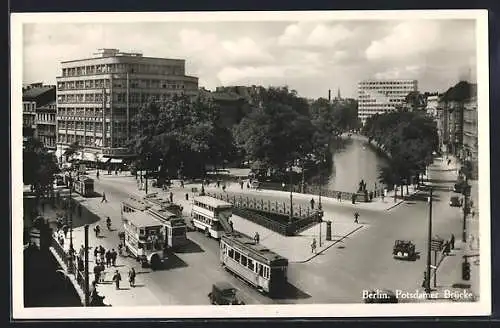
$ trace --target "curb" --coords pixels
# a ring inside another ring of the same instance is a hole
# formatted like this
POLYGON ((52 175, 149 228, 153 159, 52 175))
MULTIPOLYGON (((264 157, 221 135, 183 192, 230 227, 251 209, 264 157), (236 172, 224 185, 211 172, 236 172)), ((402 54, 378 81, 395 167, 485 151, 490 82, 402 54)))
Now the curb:
MULTIPOLYGON (((384 210, 387 211, 388 211, 398 206, 406 201, 407 200, 403 199, 401 200, 392 206, 384 210)), ((419 193, 420 191, 421 190, 417 190, 410 194, 405 197, 413 196, 419 193)))
POLYGON ((311 256, 305 260, 299 261, 292 261, 289 263, 298 263, 296 264, 306 263, 324 252, 333 246, 342 241, 349 236, 353 234, 365 226, 363 225, 361 225, 347 234, 343 236, 339 239, 337 240, 327 247, 311 256))

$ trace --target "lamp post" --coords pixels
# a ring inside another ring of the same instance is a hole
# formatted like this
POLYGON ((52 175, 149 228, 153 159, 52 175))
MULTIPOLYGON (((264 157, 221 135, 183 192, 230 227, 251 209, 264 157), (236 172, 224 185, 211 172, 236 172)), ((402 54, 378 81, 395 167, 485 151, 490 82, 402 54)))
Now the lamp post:
POLYGON ((289 173, 290 197, 290 210, 289 219, 289 223, 292 223, 293 215, 293 197, 292 190, 293 192, 292 185, 292 169, 291 165, 289 169, 289 173))
POLYGON ((325 144, 325 150, 322 155, 319 169, 320 173, 319 195, 318 204, 318 209, 321 210, 322 210, 322 204, 321 199, 322 193, 323 175, 323 166, 326 162, 326 149, 328 146, 328 144, 325 144))
POLYGON ((463 220, 462 231, 463 229, 462 236, 462 242, 466 243, 467 237, 467 221, 466 223, 467 216, 469 212, 469 199, 468 199, 470 191, 470 186, 467 181, 467 179, 465 179, 465 184, 463 187, 463 194, 464 198, 463 207, 463 220))
POLYGON ((73 257, 74 253, 73 238, 73 217, 72 212, 73 208, 72 199, 73 179, 70 174, 69 187, 69 204, 68 209, 69 207, 69 216, 70 232, 70 236, 69 257, 69 265, 71 272, 73 269, 73 257))
POLYGON ((148 192, 148 169, 149 165, 150 153, 147 153, 146 156, 146 166, 145 183, 145 193, 147 196, 148 192))
POLYGON ((428 199, 429 205, 429 213, 428 234, 427 256, 426 274, 425 285, 425 290, 428 295, 431 291, 430 283, 431 263, 431 249, 432 227, 432 197, 433 191, 431 187, 430 192, 430 194, 428 199))

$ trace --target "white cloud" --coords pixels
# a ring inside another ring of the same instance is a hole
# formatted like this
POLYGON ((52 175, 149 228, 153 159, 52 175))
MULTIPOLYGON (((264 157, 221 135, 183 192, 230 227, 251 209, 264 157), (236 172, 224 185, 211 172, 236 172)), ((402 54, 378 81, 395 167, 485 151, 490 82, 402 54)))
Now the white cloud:
POLYGON ((245 67, 224 67, 217 75, 222 84, 229 84, 240 81, 255 81, 260 80, 264 78, 269 78, 284 77, 285 73, 286 67, 282 66, 270 66, 254 67, 249 66, 245 67))
POLYGON ((232 63, 246 63, 251 62, 255 63, 257 62, 268 63, 273 61, 275 58, 260 46, 252 39, 248 37, 244 37, 239 39, 235 41, 222 41, 222 47, 225 51, 228 58, 232 63))
POLYGON ((337 46, 339 42, 348 39, 354 33, 342 25, 311 24, 307 22, 292 24, 286 27, 282 35, 278 39, 278 45, 282 46, 301 47, 312 47, 331 48, 337 46))
POLYGON ((366 56, 369 60, 388 59, 396 59, 419 56, 435 48, 437 43, 441 41, 440 36, 440 27, 439 23, 435 21, 420 20, 418 21, 409 21, 398 24, 394 27, 389 35, 379 40, 372 41, 370 45, 365 51, 366 56))

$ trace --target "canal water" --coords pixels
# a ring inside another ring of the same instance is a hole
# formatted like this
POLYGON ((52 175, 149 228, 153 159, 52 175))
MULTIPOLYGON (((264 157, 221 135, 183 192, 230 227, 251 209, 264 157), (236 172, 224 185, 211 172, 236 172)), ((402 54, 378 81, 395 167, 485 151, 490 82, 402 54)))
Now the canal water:
POLYGON ((350 137, 343 137, 335 143, 333 153, 331 174, 325 182, 325 187, 330 190, 349 192, 356 192, 359 186, 359 182, 363 179, 366 183, 366 188, 373 191, 376 183, 378 189, 381 185, 378 178, 381 167, 387 166, 387 160, 379 153, 375 150, 374 146, 369 144, 365 138, 357 135, 353 135, 350 137))

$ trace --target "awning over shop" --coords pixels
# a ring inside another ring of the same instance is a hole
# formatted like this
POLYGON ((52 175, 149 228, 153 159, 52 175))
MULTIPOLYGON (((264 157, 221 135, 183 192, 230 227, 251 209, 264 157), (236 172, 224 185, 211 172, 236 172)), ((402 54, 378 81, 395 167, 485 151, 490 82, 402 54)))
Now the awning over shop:
POLYGON ((109 157, 105 157, 103 156, 98 160, 102 163, 106 163, 110 161, 110 158, 109 157))
POLYGON ((83 161, 95 162, 96 160, 96 154, 90 153, 85 153, 84 151, 82 158, 83 161))
POLYGON ((123 159, 112 158, 110 162, 111 163, 122 163, 123 159))

